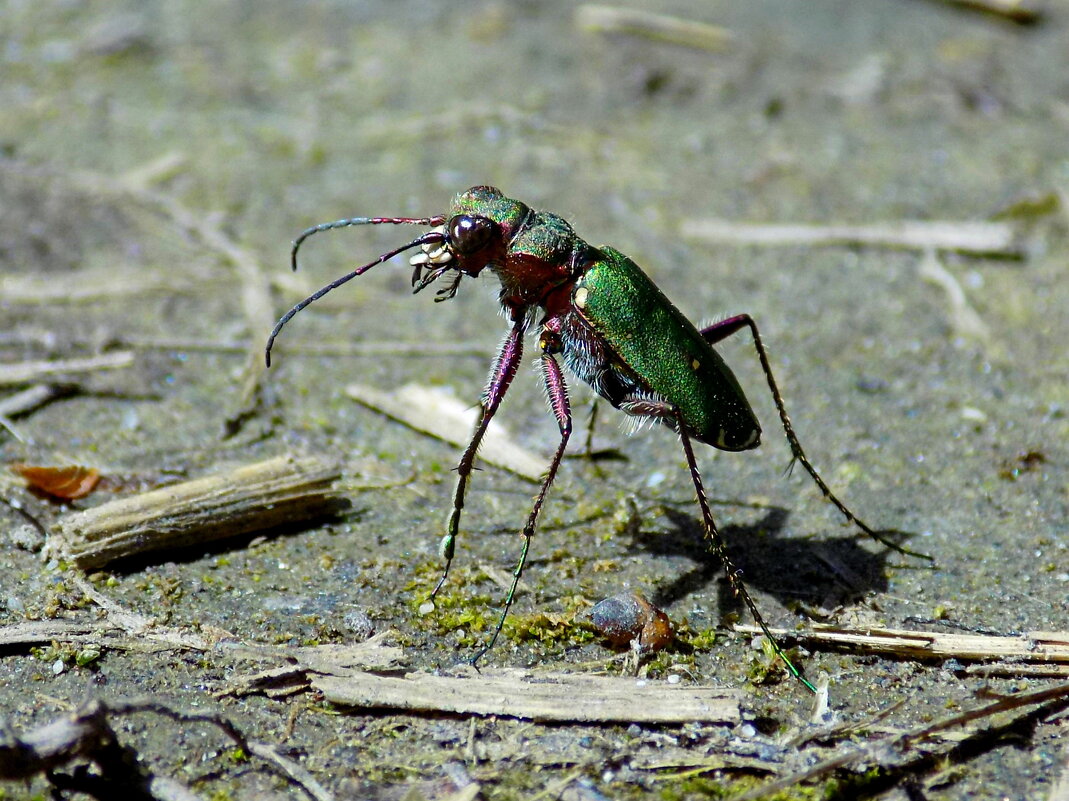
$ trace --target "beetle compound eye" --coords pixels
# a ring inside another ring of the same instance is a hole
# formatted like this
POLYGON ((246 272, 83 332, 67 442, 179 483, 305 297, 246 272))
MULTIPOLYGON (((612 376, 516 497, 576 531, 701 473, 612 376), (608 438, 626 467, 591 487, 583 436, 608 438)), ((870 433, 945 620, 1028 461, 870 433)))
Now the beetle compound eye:
POLYGON ((465 255, 475 253, 488 243, 493 233, 494 225, 492 221, 486 217, 466 215, 459 215, 451 220, 449 224, 449 231, 450 241, 454 249, 459 253, 465 255))

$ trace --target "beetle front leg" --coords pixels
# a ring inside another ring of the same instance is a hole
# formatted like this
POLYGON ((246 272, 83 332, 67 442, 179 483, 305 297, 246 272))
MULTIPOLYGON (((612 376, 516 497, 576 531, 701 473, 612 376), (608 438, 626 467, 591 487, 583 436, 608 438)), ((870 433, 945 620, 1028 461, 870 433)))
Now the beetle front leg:
POLYGON ((872 528, 853 513, 831 490, 808 459, 795 433, 771 369, 770 363, 756 324, 749 314, 741 314, 721 321, 702 330, 701 334, 711 346, 746 327, 750 329, 758 356, 776 407, 794 459, 800 462, 821 491, 825 499, 834 505, 845 518, 874 540, 902 554, 925 559, 931 561, 931 556, 903 547, 872 528))
POLYGON ((561 463, 572 429, 572 423, 567 388, 559 365, 543 341, 544 351, 541 364, 547 399, 557 421, 560 433, 560 441, 522 531, 523 543, 521 554, 513 573, 513 581, 505 600, 497 626, 486 645, 475 654, 470 661, 474 665, 496 642, 512 604, 526 563, 530 545, 541 509, 561 463))
POLYGON ((474 467, 475 456, 489 424, 517 371, 523 352, 523 336, 527 321, 526 314, 518 313, 512 328, 502 345, 496 359, 480 402, 480 411, 472 432, 471 439, 457 466, 457 480, 454 491, 453 506, 447 521, 447 531, 440 542, 440 554, 447 562, 442 575, 429 597, 433 599, 444 585, 455 551, 455 545, 469 477, 474 467))

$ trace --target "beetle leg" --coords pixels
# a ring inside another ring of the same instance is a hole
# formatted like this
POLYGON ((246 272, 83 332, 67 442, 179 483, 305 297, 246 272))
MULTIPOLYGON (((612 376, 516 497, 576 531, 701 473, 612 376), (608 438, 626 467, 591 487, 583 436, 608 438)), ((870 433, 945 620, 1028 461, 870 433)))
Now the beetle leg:
POLYGON ((801 673, 784 652, 772 634, 741 580, 740 573, 728 556, 725 545, 712 516, 703 484, 695 459, 690 437, 687 433, 682 416, 677 410, 672 410, 677 422, 677 428, 695 489, 707 536, 717 557, 721 560, 732 591, 743 600, 755 621, 769 641, 774 652, 784 663, 791 674, 802 682, 807 688, 816 694, 816 689, 801 673))
POLYGON ((504 622, 511 607, 526 561, 540 511, 562 460, 572 429, 572 421, 566 384, 558 362, 550 353, 543 353, 541 364, 547 398, 558 424, 561 439, 546 474, 522 532, 523 544, 520 557, 513 572, 513 580, 505 601, 497 626, 487 643, 470 659, 473 666, 493 646, 503 627, 504 622))
POLYGON ((755 347, 790 447, 793 459, 800 462, 821 491, 825 499, 834 505, 845 518, 874 540, 899 553, 932 561, 931 556, 904 547, 873 528, 857 517, 830 489, 808 459, 795 433, 771 369, 770 363, 756 324, 749 314, 742 314, 721 321, 702 330, 701 334, 711 346, 747 326, 751 331, 755 347))
POLYGON ((454 555, 456 538, 458 533, 468 479, 473 469, 476 453, 489 424, 515 375, 522 358, 523 346, 522 338, 527 324, 527 315, 520 313, 516 317, 512 328, 501 346, 480 402, 480 411, 471 435, 471 439, 457 466, 457 480, 454 491, 453 504, 447 523, 447 531, 440 542, 440 552, 446 563, 442 576, 429 597, 433 599, 444 585, 454 555))
POLYGON ((747 321, 753 322, 748 315, 738 315, 715 323, 701 330, 701 334, 708 344, 713 345, 732 335, 740 330, 747 325, 747 321))
POLYGON ((589 459, 593 457, 593 443, 594 433, 598 415, 598 404, 596 398, 591 401, 588 417, 587 428, 584 446, 584 456, 589 459))

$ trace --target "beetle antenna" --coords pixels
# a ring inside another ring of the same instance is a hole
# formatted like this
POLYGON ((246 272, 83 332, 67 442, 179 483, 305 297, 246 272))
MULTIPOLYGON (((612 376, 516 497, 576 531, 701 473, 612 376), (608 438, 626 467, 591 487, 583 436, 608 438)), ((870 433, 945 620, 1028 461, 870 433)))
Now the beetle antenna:
POLYGON ((301 232, 293 242, 291 252, 291 266, 293 271, 297 271, 297 254, 300 247, 305 240, 315 234, 324 231, 347 227, 362 225, 393 224, 411 224, 429 226, 438 226, 443 224, 445 220, 444 216, 439 215, 428 218, 401 218, 367 217, 346 218, 319 224, 308 228, 301 232))
MULTIPOLYGON (((271 353, 274 341, 285 324, 297 313, 326 294, 372 268, 407 250, 424 245, 437 244, 444 241, 446 235, 439 231, 432 231, 424 234, 405 245, 383 254, 373 261, 329 283, 295 305, 280 318, 269 335, 265 349, 265 361, 268 368, 271 364, 271 353)), ((362 223, 349 220, 342 220, 335 223, 330 223, 307 230, 295 242, 293 251, 294 267, 296 266, 296 252, 300 242, 318 230, 326 230, 331 227, 344 227, 344 223, 356 225, 362 223)), ((397 222, 397 220, 370 218, 358 218, 370 224, 380 222, 397 222)), ((401 222, 426 222, 428 221, 402 220, 401 222)), ((429 218, 433 221, 440 218, 429 218)))

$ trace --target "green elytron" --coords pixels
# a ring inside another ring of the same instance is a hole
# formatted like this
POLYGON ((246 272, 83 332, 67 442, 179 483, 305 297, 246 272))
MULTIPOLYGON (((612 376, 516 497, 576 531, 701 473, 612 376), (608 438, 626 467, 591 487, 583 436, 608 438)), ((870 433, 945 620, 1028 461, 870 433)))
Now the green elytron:
POLYGON ((291 258, 295 270, 298 248, 307 237, 324 230, 366 224, 416 224, 434 229, 327 285, 283 315, 271 333, 265 350, 269 365, 272 343, 284 324, 296 313, 326 293, 403 251, 418 247, 422 250, 410 259, 415 293, 448 275, 436 294, 436 302, 453 298, 464 276, 475 277, 488 268, 500 281, 499 303, 512 326, 495 360, 480 402, 480 411, 471 439, 458 464, 454 500, 440 548, 447 565, 432 597, 441 589, 453 558, 466 491, 478 447, 522 360, 524 335, 533 324, 537 328, 540 364, 548 402, 559 426, 560 441, 522 530, 523 546, 496 630, 471 661, 476 662, 495 642, 515 596, 540 511, 561 461, 573 427, 567 389, 558 359, 613 406, 634 417, 664 424, 679 434, 707 534, 731 584, 790 671, 810 689, 814 689, 778 645, 740 579, 712 517, 693 450, 694 439, 729 452, 757 448, 762 430, 735 376, 712 345, 747 327, 750 331, 793 456, 811 476, 827 499, 867 535, 900 553, 929 558, 902 547, 862 522, 834 495, 810 463, 796 437, 772 373, 756 324, 749 315, 736 315, 698 332, 631 259, 610 247, 595 248, 580 238, 562 217, 533 209, 491 187, 477 186, 457 195, 448 214, 425 218, 347 218, 309 228, 295 240, 291 258))

